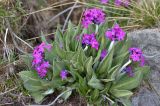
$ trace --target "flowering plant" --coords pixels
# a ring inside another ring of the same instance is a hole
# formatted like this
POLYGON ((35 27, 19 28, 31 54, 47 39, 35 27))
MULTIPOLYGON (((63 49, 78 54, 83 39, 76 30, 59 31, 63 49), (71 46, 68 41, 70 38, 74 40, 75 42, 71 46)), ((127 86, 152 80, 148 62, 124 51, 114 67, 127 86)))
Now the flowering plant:
POLYGON ((142 80, 147 74, 149 71, 149 67, 145 66, 143 53, 139 48, 131 47, 130 41, 127 37, 126 33, 118 24, 114 24, 112 28, 108 28, 108 23, 105 19, 105 15, 102 10, 96 8, 92 9, 89 9, 84 12, 82 22, 82 26, 80 25, 75 27, 70 21, 68 28, 64 33, 58 27, 55 36, 55 41, 51 44, 44 42, 35 48, 31 57, 32 63, 29 67, 29 70, 18 73, 23 81, 24 86, 30 93, 33 96, 37 103, 41 102, 45 96, 53 93, 56 91, 62 92, 57 98, 61 97, 67 99, 72 93, 74 91, 78 92, 82 96, 86 98, 88 104, 91 104, 99 106, 102 105, 110 105, 117 106, 121 104, 125 106, 130 106, 131 104, 129 99, 133 95, 132 90, 139 86, 142 80))

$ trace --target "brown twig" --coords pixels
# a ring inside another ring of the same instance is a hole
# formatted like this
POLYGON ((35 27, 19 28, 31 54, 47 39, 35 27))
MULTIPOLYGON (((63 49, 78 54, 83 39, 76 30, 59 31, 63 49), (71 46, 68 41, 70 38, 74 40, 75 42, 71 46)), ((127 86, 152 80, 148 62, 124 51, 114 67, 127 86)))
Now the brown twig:
POLYGON ((17 89, 19 87, 14 87, 14 88, 9 90, 2 93, 0 93, 0 96, 2 96, 8 93, 17 89))

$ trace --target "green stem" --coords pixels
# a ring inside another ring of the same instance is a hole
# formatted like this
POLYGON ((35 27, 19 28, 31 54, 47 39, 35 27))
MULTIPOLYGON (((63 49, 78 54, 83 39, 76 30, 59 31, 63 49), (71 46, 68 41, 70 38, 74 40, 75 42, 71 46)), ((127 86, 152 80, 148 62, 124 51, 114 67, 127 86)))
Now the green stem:
POLYGON ((119 71, 120 74, 123 70, 124 69, 132 62, 129 58, 129 61, 125 63, 119 71))
POLYGON ((108 51, 108 54, 110 52, 114 45, 115 40, 114 42, 113 40, 110 44, 108 51))
POLYGON ((96 27, 95 34, 99 33, 98 32, 98 28, 99 28, 97 24, 96 27))
POLYGON ((130 59, 129 61, 125 63, 119 71, 117 77, 117 79, 120 79, 125 73, 124 71, 122 74, 122 72, 132 61, 130 59))
POLYGON ((88 47, 89 46, 86 46, 83 51, 87 51, 88 47))

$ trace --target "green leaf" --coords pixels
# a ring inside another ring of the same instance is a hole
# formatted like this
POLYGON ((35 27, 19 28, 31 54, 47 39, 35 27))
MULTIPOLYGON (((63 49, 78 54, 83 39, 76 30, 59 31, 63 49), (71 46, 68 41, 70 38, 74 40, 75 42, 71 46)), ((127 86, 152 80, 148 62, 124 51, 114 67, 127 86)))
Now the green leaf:
POLYGON ((49 83, 51 82, 44 80, 40 78, 39 77, 36 71, 23 71, 19 73, 20 78, 23 80, 24 87, 28 90, 33 92, 36 91, 48 89, 49 86, 51 86, 49 83))
POLYGON ((150 67, 148 66, 145 66, 141 67, 135 68, 136 71, 142 71, 144 76, 144 78, 148 76, 150 72, 150 67))
POLYGON ((48 43, 47 42, 47 41, 45 37, 45 36, 41 30, 41 37, 40 35, 42 42, 48 43))
POLYGON ((125 98, 121 98, 120 101, 120 103, 121 101, 123 105, 126 106, 132 106, 132 104, 130 100, 125 98))
POLYGON ((106 82, 114 81, 114 79, 100 79, 101 81, 106 82))
POLYGON ((60 49, 60 45, 56 44, 55 45, 55 51, 57 55, 61 58, 65 58, 66 56, 66 55, 65 51, 61 48, 60 49))
POLYGON ((119 64, 113 67, 109 70, 108 69, 108 73, 104 73, 102 76, 102 78, 106 78, 107 76, 107 79, 111 79, 111 81, 115 80, 117 78, 115 78, 121 65, 119 64))
POLYGON ((66 100, 71 96, 72 92, 72 90, 69 91, 65 93, 61 96, 64 100, 66 100))
POLYGON ((47 95, 51 94, 55 91, 54 90, 52 87, 51 89, 49 89, 43 93, 42 94, 46 96, 47 95))
POLYGON ((89 89, 87 85, 86 78, 79 77, 79 82, 77 88, 80 94, 84 96, 87 94, 88 89, 89 89))
POLYGON ((51 63, 53 62, 53 59, 54 61, 57 57, 57 54, 54 48, 55 48, 55 45, 52 45, 52 50, 51 51, 47 51, 46 49, 45 54, 45 59, 51 63))
POLYGON ((91 76, 93 72, 94 71, 92 67, 93 63, 93 57, 92 56, 86 60, 86 68, 88 76, 91 76))
POLYGON ((123 43, 123 47, 120 49, 119 54, 126 54, 124 53, 128 52, 129 48, 131 45, 131 40, 127 39, 126 38, 124 45, 123 43))
POLYGON ((112 104, 112 106, 119 106, 117 105, 119 104, 116 103, 112 104))
POLYGON ((122 64, 124 61, 125 60, 128 58, 128 51, 124 53, 119 55, 118 56, 114 58, 113 63, 113 65, 122 64))
POLYGON ((60 44, 64 46, 63 34, 60 28, 60 27, 59 25, 56 31, 55 38, 56 44, 57 42, 60 46, 60 44))
POLYGON ((81 45, 81 39, 80 41, 81 37, 78 41, 76 38, 76 36, 79 36, 80 38, 80 34, 82 34, 81 30, 82 32, 81 24, 80 24, 76 27, 77 28, 73 30, 75 30, 73 36, 72 34, 71 45, 73 49, 73 51, 76 51, 78 49, 78 45, 81 45))
POLYGON ((78 62, 84 66, 85 66, 85 62, 83 61, 86 61, 87 57, 85 55, 85 53, 84 53, 82 48, 81 47, 79 51, 78 62))
POLYGON ((69 21, 68 28, 64 36, 64 39, 65 45, 64 45, 66 49, 66 51, 70 51, 70 43, 72 42, 70 42, 72 38, 71 37, 74 33, 74 31, 72 23, 69 21))
POLYGON ((142 81, 143 75, 142 71, 139 71, 135 72, 133 77, 130 77, 125 74, 125 75, 121 77, 121 79, 114 84, 113 83, 112 89, 120 89, 127 90, 131 90, 135 88, 140 85, 141 81, 142 81))
POLYGON ((97 54, 96 58, 95 58, 93 63, 97 63, 95 62, 99 61, 101 54, 102 51, 103 50, 99 49, 97 54))
POLYGON ((37 80, 38 81, 32 80, 28 80, 24 82, 23 83, 25 88, 28 90, 33 92, 38 91, 44 89, 41 84, 41 82, 37 80))
POLYGON ((118 73, 119 69, 121 65, 119 64, 117 65, 110 70, 110 73, 108 77, 115 80, 118 73))
MULTIPOLYGON (((114 55, 119 56, 123 54, 124 56, 126 53, 127 51, 128 53, 128 50, 131 45, 131 41, 130 40, 126 38, 126 39, 122 41, 117 43, 115 46, 115 51, 118 51, 114 53, 116 54, 114 55), (120 48, 121 48, 121 49, 120 50, 120 48)), ((124 59, 123 58, 123 60, 124 60, 124 59)))
POLYGON ((20 79, 24 80, 22 81, 25 82, 29 80, 38 81, 40 80, 38 76, 37 72, 32 70, 33 71, 22 71, 17 74, 22 78, 20 79))
POLYGON ((97 75, 93 74, 91 79, 89 80, 88 85, 95 89, 100 89, 101 91, 104 87, 100 80, 96 78, 96 76, 97 75))
POLYGON ((52 72, 53 70, 53 78, 58 77, 59 77, 60 72, 63 68, 64 70, 64 63, 60 61, 53 61, 52 72))
POLYGON ((42 83, 42 86, 46 88, 47 90, 48 87, 52 87, 53 89, 62 88, 63 88, 62 85, 63 85, 67 82, 63 81, 60 77, 56 77, 58 78, 55 78, 51 81, 46 83, 42 83))
POLYGON ((30 93, 31 95, 34 99, 36 103, 41 103, 43 99, 45 96, 46 95, 44 95, 39 91, 37 92, 32 92, 30 93))
POLYGON ((113 93, 111 94, 118 98, 123 97, 130 97, 133 93, 131 91, 127 90, 121 90, 113 89, 109 92, 113 93))
POLYGON ((112 49, 108 55, 101 61, 99 66, 97 70, 97 72, 99 72, 101 74, 108 73, 109 69, 111 68, 113 57, 114 52, 114 48, 112 48, 112 49))
POLYGON ((91 95, 92 99, 93 100, 97 100, 99 96, 99 94, 100 94, 98 89, 95 89, 92 93, 92 97, 91 95))
POLYGON ((28 67, 31 71, 32 63, 31 65, 32 61, 33 58, 31 54, 26 54, 28 55, 24 55, 20 56, 22 57, 22 59, 28 67))

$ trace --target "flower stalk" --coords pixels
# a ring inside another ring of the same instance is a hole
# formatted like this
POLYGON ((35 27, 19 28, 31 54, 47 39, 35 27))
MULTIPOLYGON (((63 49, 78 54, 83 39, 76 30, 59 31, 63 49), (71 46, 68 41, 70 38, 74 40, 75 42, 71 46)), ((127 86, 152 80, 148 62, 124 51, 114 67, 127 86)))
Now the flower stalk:
POLYGON ((98 32, 98 30, 99 26, 97 24, 96 27, 95 34, 99 33, 98 32))
POLYGON ((119 71, 120 74, 132 61, 129 59, 129 61, 124 64, 119 71))
POLYGON ((87 51, 88 47, 89 46, 86 46, 83 51, 87 51))
POLYGON ((110 44, 108 51, 108 54, 110 52, 114 45, 115 40, 114 42, 113 40, 110 44))

